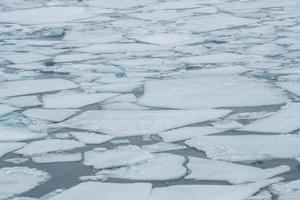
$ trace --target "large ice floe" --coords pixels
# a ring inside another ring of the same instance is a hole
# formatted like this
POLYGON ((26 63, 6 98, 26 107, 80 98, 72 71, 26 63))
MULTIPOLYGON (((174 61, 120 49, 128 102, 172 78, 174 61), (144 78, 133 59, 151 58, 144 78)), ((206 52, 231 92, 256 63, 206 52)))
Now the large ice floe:
POLYGON ((139 111, 88 111, 81 114, 61 124, 66 127, 75 128, 99 132, 114 136, 127 136, 149 134, 154 134, 166 130, 191 124, 196 123, 207 121, 219 118, 225 116, 232 111, 226 110, 219 110, 210 109, 206 110, 195 111, 191 110, 161 110, 139 111))
POLYGON ((47 173, 33 168, 21 167, 6 167, 0 169, 0 199, 2 200, 7 199, 16 195, 18 195, 28 191, 47 181, 50 177, 47 173))
POLYGON ((239 76, 203 76, 198 78, 175 79, 165 80, 159 80, 146 82, 145 87, 145 94, 139 99, 139 103, 149 106, 169 108, 188 109, 198 109, 211 108, 228 107, 251 106, 258 106, 285 103, 287 100, 283 92, 269 84, 263 81, 251 78, 247 78, 239 76))
POLYGON ((186 141, 186 144, 192 147, 194 147, 205 152, 208 158, 221 160, 232 161, 246 161, 263 160, 267 160, 279 158, 294 158, 299 157, 300 153, 300 137, 297 135, 289 135, 285 136, 277 135, 237 135, 235 136, 204 136, 193 139, 186 141))

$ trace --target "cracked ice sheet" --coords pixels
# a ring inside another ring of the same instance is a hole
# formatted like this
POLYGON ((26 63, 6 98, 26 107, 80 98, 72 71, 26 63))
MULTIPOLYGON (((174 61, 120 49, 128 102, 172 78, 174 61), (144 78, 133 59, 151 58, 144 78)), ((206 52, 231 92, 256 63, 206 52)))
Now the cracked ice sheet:
POLYGON ((291 132, 300 128, 299 119, 300 121, 300 103, 290 103, 285 106, 280 110, 276 113, 268 117, 261 119, 255 121, 247 125, 241 129, 238 130, 256 132, 277 133, 287 133, 291 132))
POLYGON ((43 106, 46 108, 78 108, 103 101, 119 95, 118 93, 96 93, 92 94, 86 93, 75 93, 66 92, 62 93, 58 93, 44 96, 43 99, 43 106))
POLYGON ((12 107, 8 105, 0 104, 0 117, 4 116, 5 115, 15 111, 19 109, 12 107))
POLYGON ((298 200, 300 195, 300 180, 295 180, 297 181, 294 181, 286 183, 278 183, 271 186, 271 189, 272 193, 278 195, 278 200, 298 200))
POLYGON ((60 152, 74 149, 83 147, 85 146, 84 144, 74 140, 51 139, 50 139, 46 139, 44 140, 34 141, 28 144, 24 147, 16 152, 17 154, 21 154, 27 156, 34 156, 44 154, 51 152, 60 152))
POLYGON ((237 162, 242 161, 264 160, 268 160, 282 158, 295 158, 300 156, 300 137, 296 135, 290 135, 286 136, 280 135, 240 135, 238 136, 204 136, 194 139, 189 140, 185 142, 188 146, 196 148, 205 152, 208 158, 216 160, 221 160, 237 162))
POLYGON ((101 132, 113 136, 127 136, 140 135, 153 134, 170 129, 183 126, 190 124, 202 122, 216 119, 225 116, 232 111, 226 110, 218 110, 208 109, 206 110, 201 110, 197 111, 189 110, 159 110, 137 111, 88 111, 81 114, 73 118, 68 120, 61 124, 62 126, 71 128, 75 128, 92 131, 101 132))
POLYGON ((168 131, 162 132, 157 134, 166 142, 174 142, 181 141, 202 136, 207 135, 218 133, 223 131, 224 130, 220 130, 213 127, 208 126, 205 126, 201 127, 185 127, 168 131))
POLYGON ((34 62, 42 61, 50 59, 52 57, 45 56, 40 54, 36 54, 27 52, 16 52, 12 53, 3 53, 2 52, 1 57, 15 64, 26 64, 34 62))
POLYGON ((75 88, 78 86, 76 84, 70 81, 62 79, 40 79, 36 80, 28 80, 14 81, 2 82, 0 88, 0 97, 6 97, 23 95, 34 94, 45 92, 58 91, 58 90, 71 89, 75 88))
POLYGON ((0 14, 0 22, 12 23, 21 24, 29 24, 27 25, 36 24, 42 24, 61 23, 76 20, 93 16, 92 12, 88 12, 82 7, 44 7, 40 8, 37 8, 21 10, 2 12, 0 14))
POLYGON ((267 186, 275 182, 280 181, 275 179, 276 180, 269 180, 258 183, 249 184, 241 185, 177 185, 166 187, 162 187, 154 188, 151 193, 149 200, 182 200, 186 199, 193 200, 234 200, 244 200, 257 192, 262 188, 267 186))
POLYGON ((29 107, 38 106, 42 104, 38 98, 37 96, 21 96, 19 97, 13 97, 8 99, 7 102, 8 103, 14 106, 19 108, 19 107, 23 108, 24 107, 29 107))
POLYGON ((34 109, 29 109, 23 112, 24 115, 28 118, 50 121, 51 122, 60 122, 67 119, 72 116, 76 114, 79 110, 80 109, 50 109, 32 108, 34 109))
POLYGON ((36 139, 43 138, 47 136, 47 133, 36 133, 29 130, 25 128, 16 127, 12 127, 4 126, 0 125, 0 142, 21 141, 36 139))
POLYGON ((266 82, 261 81, 256 79, 233 75, 222 76, 203 76, 196 78, 161 80, 150 81, 146 82, 144 87, 145 93, 139 100, 140 104, 148 106, 182 109, 199 109, 212 108, 229 107, 252 106, 257 106, 279 104, 284 103, 288 100, 284 93, 280 90, 266 82))
POLYGON ((2 200, 7 199, 16 195, 21 194, 34 188, 42 184, 47 181, 50 177, 47 173, 33 168, 21 167, 7 167, 5 168, 1 168, 0 171, 0 199, 2 200))
POLYGON ((144 162, 135 164, 128 167, 124 167, 116 169, 100 171, 97 175, 102 174, 107 177, 117 178, 121 179, 138 180, 154 180, 156 181, 176 179, 183 177, 187 171, 183 164, 185 160, 184 156, 167 153, 159 153, 157 154, 153 154, 152 158, 144 162))
POLYGON ((88 182, 84 182, 86 183, 81 183, 52 197, 48 198, 48 200, 84 200, 82 199, 97 200, 101 199, 110 200, 148 200, 148 198, 152 189, 152 185, 149 183, 132 183, 128 184, 112 183, 88 182))
POLYGON ((124 147, 120 147, 117 149, 101 151, 95 150, 89 151, 84 154, 84 160, 83 164, 87 166, 92 166, 96 169, 101 169, 108 168, 125 166, 129 166, 137 163, 141 163, 146 161, 153 157, 151 153, 136 146, 126 146, 124 147))
POLYGON ((250 182, 256 182, 264 180, 289 171, 289 166, 280 166, 272 168, 266 169, 262 169, 255 167, 237 164, 227 162, 211 160, 207 159, 193 157, 189 157, 189 161, 187 167, 192 171, 188 176, 184 177, 189 179, 204 180, 222 180, 227 181, 233 184, 238 184, 250 182))
MULTIPOLYGON (((298 83, 299 82, 288 81, 286 82, 278 82, 276 85, 294 94, 298 96, 300 96, 300 87, 298 83)), ((294 71, 293 73, 295 73, 294 71)))
POLYGON ((23 147, 25 144, 26 146, 26 143, 16 142, 0 142, 0 158, 6 154, 10 152, 12 152, 23 147))

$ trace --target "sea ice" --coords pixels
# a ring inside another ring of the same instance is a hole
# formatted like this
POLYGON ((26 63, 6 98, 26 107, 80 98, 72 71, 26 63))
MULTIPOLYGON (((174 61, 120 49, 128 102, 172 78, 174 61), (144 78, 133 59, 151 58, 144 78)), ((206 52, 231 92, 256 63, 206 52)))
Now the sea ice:
POLYGON ((282 47, 278 45, 274 44, 262 44, 264 45, 255 46, 250 48, 247 52, 251 54, 254 54, 268 56, 275 56, 287 53, 287 51, 282 47))
POLYGON ((48 154, 37 156, 33 156, 32 158, 33 162, 38 163, 49 163, 66 162, 73 162, 80 161, 82 158, 82 154, 80 153, 74 153, 70 154, 60 153, 61 154, 55 153, 50 153, 52 154, 48 154))
POLYGON ((84 54, 80 53, 82 54, 76 53, 78 54, 73 54, 59 55, 55 57, 54 61, 58 63, 65 62, 76 62, 90 60, 99 58, 100 57, 95 55, 89 54, 84 54))
POLYGON ((154 134, 162 131, 195 123, 202 122, 215 119, 221 117, 225 116, 231 112, 228 110, 217 110, 210 109, 206 110, 197 111, 189 110, 160 110, 138 111, 88 111, 81 114, 61 124, 66 127, 83 129, 92 131, 101 132, 109 135, 116 136, 126 136, 139 135, 154 134))
POLYGON ((177 34, 169 33, 159 33, 161 34, 157 34, 147 35, 143 37, 136 39, 142 42, 154 44, 159 45, 165 46, 164 45, 168 46, 172 46, 177 45, 186 44, 193 41, 190 35, 177 34))
POLYGON ((6 167, 0 169, 0 199, 2 200, 7 199, 16 195, 21 194, 34 188, 43 183, 47 181, 50 177, 47 173, 33 168, 21 167, 6 167))
POLYGON ((85 199, 94 200, 98 200, 105 197, 105 200, 148 200, 152 187, 150 183, 132 183, 128 184, 112 183, 90 182, 84 182, 86 183, 81 183, 52 197, 48 198, 48 200, 80 200, 85 199))
POLYGON ((37 97, 38 96, 22 96, 18 97, 15 97, 9 98, 7 102, 12 105, 16 107, 21 107, 19 108, 28 107, 38 106, 42 104, 37 97))
MULTIPOLYGON (((31 65, 27 63, 30 63, 47 60, 51 58, 51 57, 46 56, 39 54, 32 53, 26 52, 21 52, 17 53, 11 53, 1 54, 1 58, 2 57, 7 60, 8 60, 14 64, 18 64, 29 65, 31 65)), ((0 14, 0 19, 1 17, 1 12, 0 14)))
POLYGON ((103 151, 99 151, 95 150, 89 151, 84 154, 84 160, 83 164, 87 166, 92 166, 96 169, 100 169, 116 167, 125 166, 131 165, 139 163, 144 162, 152 158, 152 156, 148 151, 140 149, 141 148, 120 148, 118 149, 109 150, 103 151))
POLYGON ((55 94, 47 95, 43 97, 43 104, 45 108, 78 108, 103 101, 109 99, 118 95, 118 93, 96 93, 92 94, 86 93, 57 93, 55 94))
POLYGON ((208 135, 218 133, 223 131, 210 126, 203 126, 201 127, 185 127, 168 131, 158 133, 159 136, 166 142, 175 142, 189 139, 194 138, 196 138, 200 136, 208 135))
POLYGON ((278 133, 287 133, 291 132, 300 128, 299 122, 300 118, 300 103, 290 103, 285 106, 280 110, 276 113, 268 117, 261 119, 259 119, 245 126, 241 129, 240 130, 246 131, 257 132, 278 133))
POLYGON ((7 97, 14 96, 31 94, 35 94, 45 92, 56 91, 60 90, 76 88, 77 86, 76 84, 70 81, 62 79, 39 79, 35 80, 31 80, 11 81, 1 83, 0 92, 0 97, 7 97))
POLYGON ((86 11, 85 8, 81 7, 76 7, 69 6, 65 7, 45 7, 19 10, 3 12, 0 13, 0 22, 12 23, 25 24, 39 24, 60 23, 77 20, 82 18, 86 18, 92 16, 93 16, 93 14, 86 11))
POLYGON ((70 150, 77 148, 83 147, 85 145, 84 144, 74 140, 51 139, 50 139, 46 139, 44 140, 40 140, 31 142, 21 149, 17 151, 16 152, 16 153, 21 154, 28 156, 34 156, 48 153, 49 152, 60 152, 70 150))
POLYGON ((175 144, 171 143, 163 142, 160 142, 156 143, 147 145, 143 145, 142 148, 143 149, 144 149, 150 152, 162 152, 175 150, 184 149, 187 147, 184 145, 175 144))
POLYGON ((95 133, 87 132, 71 132, 69 133, 79 141, 86 144, 101 144, 106 142, 114 138, 114 137, 108 135, 104 135, 95 133))
POLYGON ((10 152, 12 152, 23 147, 25 144, 26 143, 16 142, 0 142, 0 158, 6 154, 10 152))
POLYGON ((187 171, 183 164, 185 162, 185 158, 182 156, 173 154, 165 153, 160 153, 154 154, 152 158, 146 161, 139 164, 132 165, 128 167, 124 167, 116 169, 100 171, 99 173, 109 177, 124 179, 135 180, 168 180, 181 178, 185 175, 187 171))
POLYGON ((0 104, 0 117, 15 111, 19 109, 12 107, 8 105, 2 104, 0 104))
POLYGON ((273 177, 279 174, 289 171, 289 166, 281 166, 273 168, 266 169, 262 169, 255 167, 237 164, 227 162, 211 160, 207 159, 193 157, 189 157, 189 161, 187 167, 191 170, 191 174, 185 177, 198 180, 222 180, 227 181, 233 184, 238 184, 250 182, 256 182, 273 177))
POLYGON ((257 106, 277 104, 283 103, 287 101, 286 97, 282 91, 265 82, 256 79, 233 75, 223 76, 203 76, 196 78, 161 80, 150 81, 146 82, 144 89, 145 89, 145 94, 139 99, 139 103, 143 105, 158 107, 184 109, 196 109, 213 108, 228 107, 251 106, 257 106))
POLYGON ((48 109, 34 108, 24 111, 23 113, 27 118, 31 118, 36 119, 49 121, 54 122, 60 122, 67 119, 78 112, 80 110, 76 109, 48 109))
POLYGON ((279 135, 238 135, 234 136, 204 136, 186 141, 186 144, 190 146, 190 147, 194 147, 205 152, 208 158, 222 160, 238 162, 239 161, 267 160, 283 158, 294 158, 300 156, 300 137, 296 135, 283 136, 279 135))
POLYGON ((299 84, 295 83, 297 82, 289 81, 285 81, 287 82, 278 82, 276 85, 294 94, 298 96, 300 96, 300 88, 299 84))
POLYGON ((271 186, 271 189, 272 193, 278 195, 278 200, 298 200, 300 195, 300 180, 297 180, 293 181, 285 183, 278 183, 271 186))
POLYGON ((15 127, 4 126, 0 126, 0 142, 15 141, 22 141, 36 139, 43 138, 47 136, 47 133, 39 133, 33 132, 25 128, 15 127))

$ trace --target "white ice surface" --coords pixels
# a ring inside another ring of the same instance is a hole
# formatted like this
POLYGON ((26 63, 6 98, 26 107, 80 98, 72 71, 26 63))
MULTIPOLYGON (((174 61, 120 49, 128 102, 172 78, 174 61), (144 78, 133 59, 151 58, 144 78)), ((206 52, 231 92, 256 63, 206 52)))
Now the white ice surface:
POLYGON ((271 186, 271 192, 279 196, 278 199, 279 200, 298 200, 300 195, 300 180, 297 180, 293 181, 285 183, 278 183, 271 186))
POLYGON ((60 23, 77 20, 83 18, 89 17, 93 14, 88 12, 82 7, 74 7, 68 6, 70 7, 45 7, 29 9, 19 10, 13 11, 1 12, 0 17, 0 22, 12 23, 27 24, 39 24, 56 23, 60 23))
POLYGON ((88 105, 100 102, 109 99, 118 95, 117 93, 97 93, 93 94, 83 93, 56 93, 58 94, 53 94, 44 96, 43 99, 43 104, 45 108, 79 108, 88 105))
POLYGON ((86 183, 81 183, 69 189, 64 191, 61 193, 49 198, 49 200, 81 200, 85 199, 94 200, 98 200, 104 198, 107 200, 148 200, 150 193, 152 188, 150 183, 135 183, 127 184, 111 183, 89 182, 84 182, 86 183))
POLYGON ((82 158, 82 154, 80 153, 64 154, 66 153, 57 154, 59 153, 51 153, 49 154, 48 154, 37 156, 32 157, 33 162, 38 163, 50 163, 67 162, 71 162, 80 161, 82 158))
POLYGON ((50 177, 47 173, 33 168, 21 167, 6 167, 0 169, 0 199, 2 200, 7 199, 16 195, 21 194, 34 188, 43 183, 47 181, 50 177))
POLYGON ((62 79, 39 79, 35 80, 31 80, 11 81, 1 83, 0 92, 0 97, 5 97, 23 95, 31 94, 35 94, 45 92, 56 91, 60 90, 76 88, 77 86, 76 84, 70 81, 62 79))
POLYGON ((23 147, 25 144, 26 143, 16 142, 1 142, 0 145, 0 158, 6 154, 7 153, 12 152, 23 147))
MULTIPOLYGON (((12 53, 0 54, 3 58, 13 63, 14 64, 31 65, 27 63, 30 63, 37 62, 47 60, 51 58, 51 57, 39 54, 27 52, 19 52, 17 53, 16 52, 12 53)), ((1 14, 3 13, 0 13, 0 22, 1 20, 1 14)))
POLYGON ((153 157, 147 161, 139 164, 132 165, 128 167, 124 167, 113 170, 105 170, 102 172, 98 172, 109 177, 124 179, 135 180, 166 180, 177 179, 183 177, 186 173, 186 168, 182 166, 186 159, 182 156, 168 153, 159 153, 157 154, 153 154, 153 157))
POLYGON ((189 139, 194 138, 196 138, 200 136, 208 135, 218 133, 223 131, 209 126, 204 126, 202 127, 185 127, 168 131, 158 133, 159 136, 166 142, 175 142, 189 139))
POLYGON ((19 109, 16 108, 8 105, 3 104, 0 104, 0 117, 15 111, 19 109))
POLYGON ((300 137, 296 135, 285 136, 277 135, 240 135, 236 136, 204 136, 194 139, 186 141, 186 144, 190 146, 190 147, 194 147, 205 152, 208 158, 221 160, 232 161, 244 161, 263 160, 267 160, 281 158, 294 158, 300 156, 300 137))
POLYGON ((184 149, 187 147, 184 145, 175 144, 171 143, 163 142, 160 142, 156 143, 147 145, 143 145, 142 148, 150 152, 162 152, 175 150, 184 149))
POLYGON ((187 167, 191 170, 191 174, 185 177, 198 180, 220 180, 227 181, 233 184, 238 184, 250 182, 257 182, 262 180, 267 179, 282 173, 290 171, 288 166, 282 166, 266 169, 262 169, 255 167, 244 165, 227 162, 222 161, 218 161, 200 158, 194 157, 189 157, 189 161, 187 167))
POLYGON ((69 133, 79 141, 86 144, 101 144, 113 139, 114 137, 112 136, 100 134, 89 132, 71 132, 69 133))
POLYGON ((35 108, 24 111, 23 113, 27 118, 31 118, 36 119, 49 121, 54 122, 60 122, 67 119, 68 118, 75 114, 80 110, 76 109, 48 109, 35 108))
POLYGON ((282 91, 265 82, 251 78, 249 78, 238 76, 232 76, 204 76, 196 78, 162 80, 150 81, 145 83, 145 94, 138 101, 143 105, 169 108, 188 109, 200 109, 209 108, 228 107, 251 106, 256 106, 276 104, 283 103, 288 101, 282 91))
POLYGON ((15 141, 22 141, 36 139, 43 138, 47 136, 47 133, 39 133, 33 132, 25 128, 16 127, 0 126, 0 142, 15 141))
POLYGON ((89 151, 84 154, 84 160, 83 164, 87 166, 92 166, 96 169, 101 169, 114 167, 127 166, 133 165, 139 163, 144 162, 152 158, 152 156, 148 151, 140 149, 140 148, 135 147, 133 148, 122 148, 110 150, 103 151, 99 151, 95 150, 89 151))
POLYGON ((143 42, 148 43, 165 46, 171 46, 183 44, 188 44, 186 43, 192 42, 192 37, 189 35, 178 34, 168 33, 162 33, 158 34, 155 34, 147 35, 143 37, 139 38, 134 38, 137 39, 139 41, 143 42))
POLYGON ((138 111, 88 111, 81 114, 63 123, 63 126, 72 128, 76 128, 100 132, 110 135, 115 136, 126 136, 139 135, 152 134, 160 132, 166 130, 194 123, 202 122, 215 119, 226 115, 231 112, 227 110, 217 110, 210 109, 206 110, 197 111, 189 110, 160 110, 138 111))
POLYGON ((21 154, 28 156, 32 156, 44 154, 51 152, 60 152, 70 150, 77 148, 83 147, 85 145, 84 144, 77 141, 72 140, 52 139, 46 139, 44 140, 34 141, 28 144, 24 147, 16 152, 16 153, 21 154))
POLYGON ((21 96, 19 97, 13 97, 8 99, 8 103, 16 107, 21 107, 21 108, 25 107, 38 106, 42 104, 38 98, 36 97, 38 96, 21 96))
POLYGON ((288 81, 284 82, 278 82, 276 85, 294 94, 298 96, 300 96, 300 87, 298 83, 296 82, 291 81, 288 81))
POLYGON ((300 103, 290 103, 285 106, 280 110, 276 113, 268 117, 261 119, 259 119, 247 125, 240 130, 255 132, 279 133, 288 133, 295 130, 300 128, 299 119, 300 121, 300 103))

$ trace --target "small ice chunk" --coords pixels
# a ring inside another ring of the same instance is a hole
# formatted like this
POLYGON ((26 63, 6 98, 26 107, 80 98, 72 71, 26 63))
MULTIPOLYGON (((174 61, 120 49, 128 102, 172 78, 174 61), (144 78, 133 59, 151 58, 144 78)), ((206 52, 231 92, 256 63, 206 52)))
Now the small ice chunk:
POLYGON ((148 151, 140 149, 141 148, 118 148, 120 149, 116 149, 104 151, 98 151, 94 150, 86 152, 84 155, 84 160, 83 164, 87 166, 92 166, 96 169, 100 169, 116 167, 125 166, 131 165, 139 163, 144 162, 150 159, 152 156, 148 151))
POLYGON ((127 167, 118 168, 118 169, 100 171, 99 173, 109 177, 124 179, 135 180, 153 180, 158 181, 176 179, 183 177, 186 173, 186 168, 182 165, 185 161, 184 157, 180 155, 171 154, 167 153, 160 153, 154 154, 152 158, 145 162, 127 167))
POLYGON ((61 124, 66 127, 83 129, 91 131, 101 132, 109 135, 116 136, 126 136, 139 135, 154 134, 162 131, 195 123, 202 122, 215 119, 221 117, 225 116, 231 112, 228 110, 217 110, 210 109, 206 110, 202 110, 198 111, 190 110, 160 110, 138 111, 88 111, 81 114, 61 124))
POLYGON ((79 141, 86 144, 101 144, 106 142, 114 138, 114 137, 108 135, 104 135, 90 132, 71 132, 69 133, 79 141))
POLYGON ((86 146, 84 144, 74 140, 51 139, 46 139, 44 140, 34 141, 28 144, 23 148, 17 151, 16 152, 16 153, 21 154, 28 156, 33 156, 43 154, 50 152, 58 152, 70 150, 77 148, 82 148, 80 147, 86 146))
POLYGON ((17 108, 9 106, 10 105, 0 104, 0 117, 15 111, 18 110, 17 108))
POLYGON ((262 169, 255 167, 226 162, 206 159, 193 157, 189 157, 189 161, 187 167, 191 170, 191 174, 190 174, 185 178, 189 178, 199 180, 222 180, 227 181, 233 184, 238 184, 250 182, 256 182, 273 177, 279 174, 290 171, 288 166, 280 166, 273 168, 266 169, 262 169))
POLYGON ((23 113, 27 118, 31 118, 36 119, 49 121, 54 122, 59 122, 63 121, 76 114, 79 110, 77 109, 48 109, 34 108, 24 111, 23 113))
POLYGON ((288 104, 276 113, 275 114, 265 118, 257 120, 247 125, 241 129, 239 130, 248 131, 260 132, 273 133, 288 133, 300 128, 299 119, 300 121, 300 103, 291 103, 289 104, 288 104))
POLYGON ((53 154, 49 154, 37 156, 32 157, 33 162, 38 163, 49 163, 66 162, 73 162, 80 161, 82 158, 82 154, 80 153, 67 154, 63 153, 57 154, 59 153, 51 153, 53 154))
POLYGON ((38 98, 36 97, 38 96, 22 96, 18 97, 13 97, 8 99, 8 103, 16 107, 21 107, 19 108, 28 107, 38 106, 42 104, 38 98))
POLYGON ((16 195, 21 194, 30 190, 47 181, 50 177, 47 173, 33 168, 21 167, 8 167, 4 168, 0 168, 0 199, 2 200, 10 198, 16 195))
POLYGON ((130 200, 148 200, 152 187, 150 183, 132 183, 128 184, 112 183, 90 182, 84 182, 86 183, 81 183, 50 198, 47 200, 81 200, 85 199, 94 200, 98 200, 103 198, 106 200, 119 200, 123 199, 130 200))
POLYGON ((47 136, 47 133, 36 133, 31 131, 24 128, 16 127, 0 126, 0 142, 9 141, 22 141, 36 139, 43 138, 47 136))
POLYGON ((10 152, 12 152, 23 147, 25 144, 26 143, 16 142, 4 142, 6 143, 0 142, 0 158, 6 154, 10 152))
POLYGON ((162 132, 157 134, 166 142, 174 142, 181 141, 193 138, 196 138, 200 136, 208 135, 218 133, 223 131, 210 126, 204 126, 202 127, 185 127, 168 131, 162 132))
POLYGON ((9 162, 17 165, 20 164, 26 163, 29 159, 30 158, 27 158, 23 157, 25 158, 21 157, 15 157, 17 158, 13 158, 5 159, 6 162, 9 162))
POLYGON ((252 78, 248 78, 235 75, 223 75, 221 76, 204 76, 197 78, 174 79, 149 81, 145 83, 145 94, 139 99, 139 103, 143 105, 158 107, 184 109, 196 109, 213 108, 228 107, 251 106, 258 106, 285 103, 287 99, 283 91, 274 87, 266 82, 252 78))
POLYGON ((190 147, 194 147, 205 152, 208 158, 222 160, 237 162, 242 161, 265 160, 275 159, 282 158, 294 158, 300 156, 300 137, 297 135, 238 135, 234 136, 204 136, 193 139, 186 141, 186 144, 190 146, 190 147))
POLYGON ((39 79, 35 80, 31 80, 11 81, 1 83, 0 92, 0 97, 6 97, 24 95, 31 94, 35 94, 45 92, 56 91, 60 90, 76 88, 77 86, 76 84, 70 81, 62 79, 39 79))
POLYGON ((157 143, 156 143, 148 145, 144 145, 143 144, 142 149, 144 149, 150 152, 162 152, 175 150, 184 149, 186 148, 186 146, 175 144, 164 142, 159 142, 157 143))
POLYGON ((3 12, 0 13, 0 22, 26 24, 30 25, 31 24, 43 24, 43 25, 51 23, 59 23, 77 20, 79 19, 88 17, 93 16, 93 14, 88 12, 82 7, 63 6, 65 7, 46 7, 26 9, 25 9, 3 12))
POLYGON ((83 93, 56 93, 58 94, 53 94, 44 96, 43 99, 43 104, 45 108, 78 108, 103 101, 109 99, 118 95, 118 93, 97 93, 93 94, 83 93))

